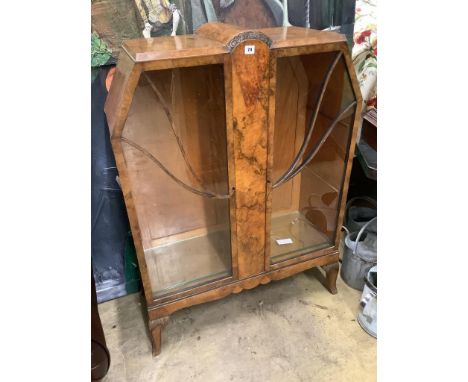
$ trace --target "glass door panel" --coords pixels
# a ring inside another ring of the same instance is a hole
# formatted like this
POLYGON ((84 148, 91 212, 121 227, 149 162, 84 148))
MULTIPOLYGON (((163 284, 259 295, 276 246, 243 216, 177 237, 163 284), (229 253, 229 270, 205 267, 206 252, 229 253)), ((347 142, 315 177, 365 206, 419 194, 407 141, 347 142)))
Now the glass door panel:
POLYGON ((348 148, 356 104, 350 81, 343 58, 338 52, 332 52, 300 56, 278 58, 277 67, 276 108, 273 147, 273 180, 270 246, 270 260, 274 263, 334 245, 337 220, 348 152, 348 148))
POLYGON ((176 290, 180 290, 231 275, 231 256, 229 212, 229 193, 228 177, 223 65, 209 65, 195 67, 143 72, 138 83, 122 136, 122 146, 137 217, 140 228, 151 287, 155 298, 176 290))

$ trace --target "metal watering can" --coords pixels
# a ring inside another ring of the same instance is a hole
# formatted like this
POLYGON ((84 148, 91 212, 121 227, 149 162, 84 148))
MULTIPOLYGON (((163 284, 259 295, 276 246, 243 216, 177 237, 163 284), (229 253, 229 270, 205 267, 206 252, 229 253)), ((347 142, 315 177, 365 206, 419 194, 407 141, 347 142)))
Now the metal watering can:
POLYGON ((357 317, 357 321, 366 332, 372 336, 376 338, 377 336, 377 266, 373 266, 369 271, 366 277, 364 289, 362 295, 359 306, 359 311, 357 317))
POLYGON ((365 278, 372 267, 377 264, 377 237, 376 230, 372 233, 369 229, 372 223, 377 222, 377 216, 376 216, 363 225, 359 231, 355 232, 351 232, 345 227, 343 227, 346 231, 345 243, 341 271, 341 277, 350 287, 362 291, 365 283, 365 278))

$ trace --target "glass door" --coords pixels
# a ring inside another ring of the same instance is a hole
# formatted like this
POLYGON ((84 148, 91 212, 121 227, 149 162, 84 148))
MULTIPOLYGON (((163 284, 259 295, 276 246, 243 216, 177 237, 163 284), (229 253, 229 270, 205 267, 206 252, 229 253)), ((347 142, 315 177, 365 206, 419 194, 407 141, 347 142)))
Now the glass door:
POLYGON ((231 245, 229 203, 230 193, 228 179, 223 65, 216 64, 203 66, 142 72, 122 135, 121 143, 142 239, 147 268, 154 298, 192 287, 231 275, 231 245))
POLYGON ((272 206, 270 241, 270 261, 274 263, 335 245, 336 228, 351 134, 356 106, 356 102, 344 59, 339 51, 299 56, 278 58, 277 65, 275 124, 273 137, 272 206))

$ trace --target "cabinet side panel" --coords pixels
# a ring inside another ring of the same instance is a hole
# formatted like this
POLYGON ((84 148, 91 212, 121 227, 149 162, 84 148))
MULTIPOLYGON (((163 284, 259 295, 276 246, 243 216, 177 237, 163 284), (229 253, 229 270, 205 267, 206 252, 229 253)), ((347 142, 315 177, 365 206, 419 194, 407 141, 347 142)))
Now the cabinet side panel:
POLYGON ((269 69, 269 49, 265 43, 255 40, 246 40, 236 46, 232 53, 232 94, 234 142, 234 156, 236 176, 236 205, 238 257, 239 277, 243 278, 264 271, 265 235, 266 179, 267 157, 267 144, 269 69))
MULTIPOLYGON (((353 161, 356 145, 357 134, 361 122, 360 122, 363 104, 362 97, 360 90, 359 84, 349 50, 348 46, 346 44, 342 44, 341 49, 346 65, 346 71, 349 77, 351 84, 357 103, 356 109, 354 115, 354 119, 350 136, 349 151, 346 160, 346 167, 343 179, 343 187, 338 216, 337 221, 337 227, 341 227, 343 223, 350 178, 353 161)), ((338 246, 340 241, 340 235, 336 235, 335 240, 335 245, 338 246)))
POLYGON ((114 135, 114 130, 117 124, 122 128, 133 94, 132 90, 138 77, 135 73, 138 69, 130 57, 126 53, 122 53, 120 56, 106 102, 105 107, 105 111, 109 128, 110 136, 114 135))
POLYGON ((147 266, 144 254, 140 227, 136 213, 130 182, 120 139, 121 135, 133 98, 136 86, 140 77, 140 69, 127 55, 121 54, 120 57, 105 106, 105 111, 111 136, 111 141, 116 163, 118 169, 120 182, 124 198, 138 260, 139 267, 143 285, 145 297, 148 304, 151 304, 153 300, 151 293, 150 283, 147 266))

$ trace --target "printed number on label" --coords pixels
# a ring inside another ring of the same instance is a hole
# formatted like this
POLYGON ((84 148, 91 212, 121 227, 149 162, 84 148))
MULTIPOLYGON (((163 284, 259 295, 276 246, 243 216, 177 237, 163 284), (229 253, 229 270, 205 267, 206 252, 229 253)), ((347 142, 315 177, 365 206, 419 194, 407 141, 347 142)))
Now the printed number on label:
POLYGON ((253 55, 255 52, 255 45, 246 45, 244 51, 245 51, 245 55, 253 55))

